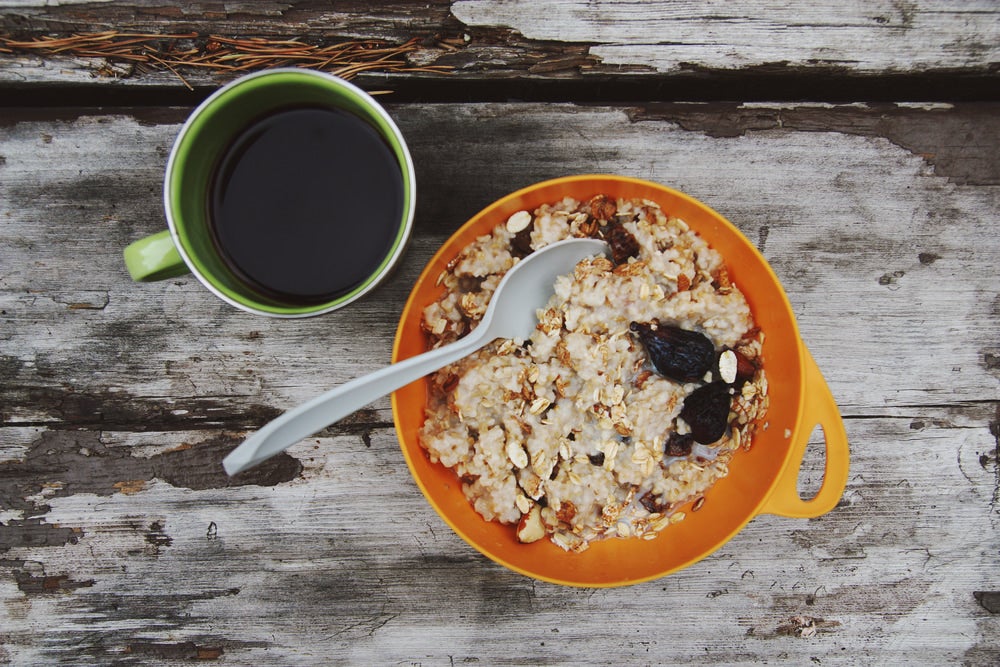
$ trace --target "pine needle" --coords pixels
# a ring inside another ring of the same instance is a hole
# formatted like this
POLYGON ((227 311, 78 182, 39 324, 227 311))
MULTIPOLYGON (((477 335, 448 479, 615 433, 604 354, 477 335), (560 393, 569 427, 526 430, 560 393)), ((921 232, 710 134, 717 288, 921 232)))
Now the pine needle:
MULTIPOLYGON (((240 72, 286 66, 294 66, 330 72, 347 79, 364 72, 402 73, 406 72, 445 73, 451 70, 449 66, 411 64, 407 56, 423 47, 417 38, 395 45, 373 40, 354 40, 324 45, 309 43, 298 39, 236 38, 213 35, 203 38, 196 33, 174 34, 153 34, 106 31, 93 33, 78 33, 64 37, 45 36, 27 40, 16 40, 0 35, 0 53, 21 53, 87 59, 102 59, 105 63, 96 69, 99 74, 110 75, 116 71, 107 65, 120 64, 135 67, 142 71, 169 71, 187 87, 193 88, 183 75, 184 70, 197 71, 240 72)), ((454 39, 437 42, 444 51, 457 49, 454 39)))

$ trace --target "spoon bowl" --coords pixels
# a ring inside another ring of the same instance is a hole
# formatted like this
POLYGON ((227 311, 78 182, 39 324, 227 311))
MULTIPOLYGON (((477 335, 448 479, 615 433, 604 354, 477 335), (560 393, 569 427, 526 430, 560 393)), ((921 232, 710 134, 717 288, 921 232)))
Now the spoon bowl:
POLYGON ((507 272, 499 284, 480 323, 466 336, 452 343, 410 358, 336 387, 304 404, 281 415, 250 436, 223 460, 224 470, 231 476, 256 465, 288 448, 302 439, 351 414, 369 403, 472 353, 498 338, 528 338, 535 327, 537 320, 536 311, 545 305, 553 293, 556 277, 571 271, 581 259, 606 253, 609 247, 602 241, 591 239, 569 239, 546 246, 523 259, 507 272))

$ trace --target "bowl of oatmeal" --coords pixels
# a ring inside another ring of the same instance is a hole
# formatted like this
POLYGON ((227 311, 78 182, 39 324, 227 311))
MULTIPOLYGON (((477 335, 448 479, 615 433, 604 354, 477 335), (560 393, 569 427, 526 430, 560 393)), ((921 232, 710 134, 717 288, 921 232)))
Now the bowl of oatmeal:
POLYGON ((586 175, 544 181, 498 200, 467 221, 435 254, 415 284, 401 317, 393 352, 394 362, 461 338, 476 326, 504 272, 533 251, 568 237, 590 237, 605 240, 608 253, 583 260, 553 286, 554 293, 529 339, 497 340, 476 353, 392 394, 395 426, 408 467, 431 506, 470 546, 510 569, 541 580, 576 586, 617 586, 655 579, 694 563, 721 547, 755 516, 765 513, 801 518, 818 516, 834 508, 846 484, 849 449, 835 401, 798 333, 791 307, 777 277, 755 247, 721 215, 689 196, 659 184, 620 176, 586 175), (795 485, 806 446, 816 426, 822 427, 826 449, 825 481, 813 499, 800 499, 795 485))

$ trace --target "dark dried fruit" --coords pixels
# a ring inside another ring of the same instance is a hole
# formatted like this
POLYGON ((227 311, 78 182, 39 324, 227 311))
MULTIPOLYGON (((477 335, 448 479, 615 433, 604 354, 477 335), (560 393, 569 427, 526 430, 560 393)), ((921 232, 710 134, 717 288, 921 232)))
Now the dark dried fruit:
POLYGON ((441 383, 441 390, 446 393, 452 393, 457 387, 460 381, 460 377, 457 375, 452 373, 447 375, 441 383))
POLYGON ((512 255, 519 258, 523 258, 532 253, 531 240, 531 234, 534 227, 533 220, 529 225, 515 234, 511 240, 512 255))
POLYGON ((756 364, 738 350, 733 350, 737 360, 736 383, 741 385, 752 380, 756 372, 756 364))
POLYGON ((597 452, 599 453, 587 455, 590 463, 596 466, 602 466, 605 461, 605 452, 597 452))
POLYGON ((679 416, 691 427, 691 434, 695 441, 702 444, 710 444, 720 439, 725 433, 728 427, 728 419, 732 398, 729 385, 723 382, 714 382, 698 388, 686 397, 679 416))
POLYGON ((464 293, 469 292, 475 292, 480 290, 485 279, 484 277, 463 275, 458 277, 458 290, 464 293))
POLYGON ((691 453, 694 442, 694 437, 690 434, 684 434, 672 433, 665 444, 665 455, 675 457, 683 457, 687 456, 691 453))
POLYGON ((621 224, 614 224, 607 229, 604 235, 607 242, 611 250, 613 263, 617 265, 624 264, 630 258, 639 256, 639 244, 635 236, 626 229, 621 224))
POLYGON ((678 382, 691 382, 701 380, 708 371, 712 369, 715 363, 715 349, 713 343, 703 334, 677 327, 657 324, 632 322, 629 329, 636 333, 649 355, 654 366, 660 374, 678 382))
POLYGON ((650 492, 648 492, 639 499, 640 504, 648 511, 651 513, 661 513, 666 509, 668 505, 663 503, 659 497, 650 492))

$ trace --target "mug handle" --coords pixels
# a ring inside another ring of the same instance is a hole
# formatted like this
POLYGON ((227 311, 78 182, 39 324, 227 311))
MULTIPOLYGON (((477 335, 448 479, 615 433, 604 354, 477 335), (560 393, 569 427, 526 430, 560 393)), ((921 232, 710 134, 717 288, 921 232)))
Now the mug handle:
POLYGON ((793 444, 793 450, 772 491, 759 512, 793 518, 815 518, 832 510, 837 505, 847 485, 849 466, 849 448, 845 429, 835 401, 812 355, 804 348, 804 389, 803 412, 800 425, 809 427, 822 426, 825 443, 825 463, 823 483, 814 497, 805 501, 799 496, 797 485, 800 469, 813 428, 801 428, 797 435, 799 440, 793 444))
POLYGON ((155 234, 143 238, 128 245, 124 250, 124 258, 126 266, 132 279, 139 282, 148 282, 162 280, 188 273, 189 269, 178 252, 171 235, 170 230, 164 230, 155 234))

